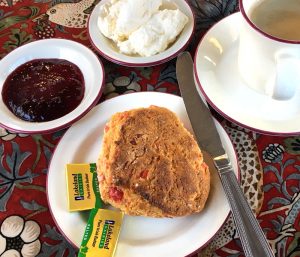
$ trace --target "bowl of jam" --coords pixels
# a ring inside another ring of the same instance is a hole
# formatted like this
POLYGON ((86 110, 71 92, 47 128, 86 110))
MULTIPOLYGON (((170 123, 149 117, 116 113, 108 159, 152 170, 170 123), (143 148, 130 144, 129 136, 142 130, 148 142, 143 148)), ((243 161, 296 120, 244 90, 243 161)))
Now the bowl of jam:
POLYGON ((49 133, 69 126, 74 122, 84 116, 98 101, 101 95, 104 84, 104 71, 102 63, 92 51, 88 48, 79 43, 70 40, 60 39, 48 39, 32 42, 20 47, 10 53, 1 60, 0 67, 1 72, 0 77, 1 100, 0 101, 0 125, 10 130, 25 133, 49 133))

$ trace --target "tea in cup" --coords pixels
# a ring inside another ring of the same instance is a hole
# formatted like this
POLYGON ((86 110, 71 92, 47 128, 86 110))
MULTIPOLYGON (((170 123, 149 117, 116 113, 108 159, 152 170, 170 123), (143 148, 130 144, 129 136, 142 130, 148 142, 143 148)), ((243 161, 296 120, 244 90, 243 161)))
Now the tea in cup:
POLYGON ((243 18, 240 34, 240 40, 238 58, 238 66, 241 76, 246 84, 258 92, 271 97, 277 100, 287 100, 293 98, 297 93, 300 82, 300 0, 240 0, 240 8, 243 18))

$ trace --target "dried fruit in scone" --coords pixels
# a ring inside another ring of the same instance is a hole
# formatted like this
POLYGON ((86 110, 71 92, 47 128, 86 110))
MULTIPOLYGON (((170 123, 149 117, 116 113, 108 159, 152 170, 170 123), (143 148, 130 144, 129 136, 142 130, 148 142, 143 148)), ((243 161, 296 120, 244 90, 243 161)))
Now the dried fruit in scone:
POLYGON ((98 177, 102 199, 106 202, 130 215, 138 215, 154 217, 175 217, 188 215, 202 210, 208 197, 210 186, 210 175, 207 165, 204 163, 202 153, 190 132, 186 130, 181 122, 174 113, 165 108, 154 106, 147 108, 140 108, 120 113, 116 113, 106 125, 102 147, 98 162, 98 177))

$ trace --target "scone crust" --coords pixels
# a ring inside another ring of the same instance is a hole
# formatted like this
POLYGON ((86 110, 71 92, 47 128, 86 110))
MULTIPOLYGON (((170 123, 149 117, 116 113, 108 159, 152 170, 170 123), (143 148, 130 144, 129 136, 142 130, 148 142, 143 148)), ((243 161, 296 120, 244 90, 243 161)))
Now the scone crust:
POLYGON ((138 215, 154 217, 175 217, 188 215, 202 210, 208 197, 210 186, 210 175, 208 167, 204 162, 202 153, 192 135, 183 125, 174 113, 163 107, 151 106, 147 108, 140 108, 114 114, 106 126, 101 150, 98 162, 98 175, 102 199, 130 215, 138 215))

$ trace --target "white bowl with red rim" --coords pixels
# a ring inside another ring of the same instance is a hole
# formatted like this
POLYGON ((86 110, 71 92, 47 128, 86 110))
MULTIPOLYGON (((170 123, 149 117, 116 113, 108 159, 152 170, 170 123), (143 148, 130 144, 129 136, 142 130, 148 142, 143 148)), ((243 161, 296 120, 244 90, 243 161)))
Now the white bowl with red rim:
POLYGON ((105 37, 101 32, 97 24, 101 6, 112 0, 103 0, 98 4, 96 5, 94 9, 89 18, 88 25, 88 32, 90 40, 94 48, 104 57, 110 61, 121 65, 134 67, 147 66, 152 66, 160 64, 166 62, 175 57, 182 51, 183 51, 190 41, 194 31, 194 15, 192 10, 190 6, 186 0, 172 0, 174 1, 163 0, 163 7, 173 5, 185 14, 189 19, 183 30, 179 35, 175 41, 167 49, 162 52, 152 56, 146 57, 136 56, 132 56, 124 54, 118 51, 118 49, 114 42, 110 39, 105 37))
POLYGON ((51 58, 64 59, 76 65, 83 73, 85 90, 83 99, 75 109, 67 114, 55 120, 44 122, 33 122, 25 121, 19 118, 12 113, 3 102, 2 93, 0 99, 0 126, 12 131, 24 133, 29 133, 33 134, 38 133, 49 133, 69 126, 83 116, 95 105, 96 105, 101 95, 104 84, 104 71, 103 66, 100 60, 90 49, 83 45, 74 41, 63 39, 47 39, 31 42, 16 49, 3 58, 0 62, 0 89, 1 93, 5 81, 10 74, 18 67, 25 63, 35 59, 49 59, 51 58))

